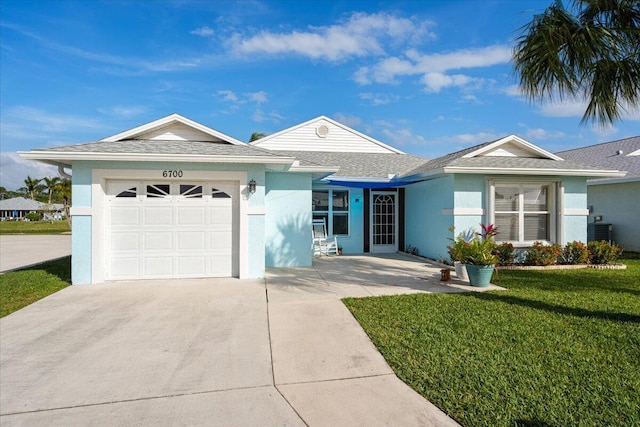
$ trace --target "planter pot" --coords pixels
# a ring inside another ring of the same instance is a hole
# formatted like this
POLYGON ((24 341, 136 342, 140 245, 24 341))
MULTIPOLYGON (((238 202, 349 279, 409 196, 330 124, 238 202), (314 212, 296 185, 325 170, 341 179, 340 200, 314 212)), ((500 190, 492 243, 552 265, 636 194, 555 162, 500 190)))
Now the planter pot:
POLYGON ((462 262, 456 261, 454 262, 455 272, 458 279, 468 281, 469 279, 467 272, 466 267, 462 262))
POLYGON ((477 287, 486 287, 489 285, 494 269, 494 265, 475 265, 467 264, 466 266, 469 279, 471 285, 477 287))

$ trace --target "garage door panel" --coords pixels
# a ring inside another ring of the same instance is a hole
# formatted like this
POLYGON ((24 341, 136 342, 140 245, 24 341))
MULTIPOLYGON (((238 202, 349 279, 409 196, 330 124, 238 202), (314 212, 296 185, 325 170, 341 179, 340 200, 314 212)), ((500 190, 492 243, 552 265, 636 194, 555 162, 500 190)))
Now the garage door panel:
POLYGON ((111 274, 111 279, 122 279, 137 278, 141 277, 142 272, 140 266, 140 259, 137 257, 115 257, 110 260, 109 267, 111 274))
POLYGON ((144 257, 143 260, 143 278, 168 278, 173 276, 173 257, 144 257))
POLYGON ((203 277, 206 273, 206 256, 187 256, 183 257, 177 257, 177 275, 184 277, 203 277))
POLYGON ((144 225, 164 225, 168 226, 173 225, 173 208, 170 206, 154 207, 150 207, 148 206, 143 208, 144 216, 144 225))
POLYGON ((209 208, 209 218, 208 225, 215 225, 223 223, 230 225, 232 221, 233 215, 232 205, 230 203, 225 206, 213 206, 209 208))
POLYGON ((232 265, 227 262, 229 255, 227 254, 223 254, 219 255, 209 255, 210 272, 211 276, 216 277, 227 277, 232 276, 232 265))
POLYGON ((206 249, 205 242, 205 233, 202 231, 178 231, 176 233, 177 251, 190 250, 194 250, 203 251, 206 249))
POLYGON ((123 226, 134 226, 139 224, 139 208, 135 206, 111 206, 110 211, 110 224, 112 227, 123 226))
POLYGON ((139 232, 112 232, 110 240, 111 250, 120 252, 125 251, 132 251, 137 252, 140 250, 139 237, 139 232))
POLYGON ((167 251, 171 250, 173 246, 173 233, 169 231, 144 231, 143 234, 143 250, 146 251, 161 251, 159 250, 167 251))
POLYGON ((204 206, 183 207, 181 206, 176 208, 177 214, 177 218, 176 225, 180 226, 201 225, 201 226, 205 225, 206 221, 205 217, 206 211, 204 206))

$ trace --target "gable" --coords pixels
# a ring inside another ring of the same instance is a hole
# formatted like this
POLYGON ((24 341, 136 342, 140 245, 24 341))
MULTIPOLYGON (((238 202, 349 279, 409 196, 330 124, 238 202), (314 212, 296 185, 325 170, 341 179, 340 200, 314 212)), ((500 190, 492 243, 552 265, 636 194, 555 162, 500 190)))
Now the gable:
POLYGON ((336 152, 365 153, 386 153, 405 154, 398 150, 326 117, 322 116, 253 142, 252 144, 268 150, 297 151, 336 152))
POLYGON ((461 158, 492 157, 505 157, 528 158, 546 159, 562 161, 563 159, 515 135, 511 135, 488 144, 481 145, 478 149, 465 154, 461 158))
POLYGON ((537 153, 532 152, 532 151, 513 142, 509 142, 499 146, 481 154, 479 156, 494 157, 511 157, 534 158, 541 158, 541 156, 537 153))
POLYGON ((225 142, 218 138, 217 138, 212 135, 193 128, 181 123, 172 123, 172 124, 140 134, 130 139, 151 140, 184 141, 197 141, 220 142, 225 142))

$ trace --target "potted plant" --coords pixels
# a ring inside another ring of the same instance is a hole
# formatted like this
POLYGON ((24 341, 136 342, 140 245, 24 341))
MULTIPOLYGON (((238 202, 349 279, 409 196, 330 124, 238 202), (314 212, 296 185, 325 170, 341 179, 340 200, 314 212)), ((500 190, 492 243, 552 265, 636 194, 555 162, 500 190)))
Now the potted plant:
POLYGON ((477 287, 488 287, 495 267, 499 259, 495 253, 497 246, 493 238, 497 233, 496 227, 491 224, 486 226, 481 223, 482 232, 477 234, 469 244, 465 254, 464 260, 469 278, 470 284, 477 287))
MULTIPOLYGON (((468 247, 475 234, 472 229, 459 234, 453 239, 449 238, 452 242, 451 246, 447 246, 447 250, 449 254, 450 258, 453 263, 457 277, 462 280, 469 280, 464 262, 464 261, 468 247)), ((456 229, 452 226, 448 230, 453 233, 456 229)))

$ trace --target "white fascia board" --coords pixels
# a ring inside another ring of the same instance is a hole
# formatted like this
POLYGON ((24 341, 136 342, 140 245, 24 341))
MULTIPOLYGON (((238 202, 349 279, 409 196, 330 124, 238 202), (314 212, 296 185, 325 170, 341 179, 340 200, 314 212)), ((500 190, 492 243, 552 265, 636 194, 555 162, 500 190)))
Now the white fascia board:
POLYGON ((384 178, 377 178, 355 177, 345 177, 341 176, 341 177, 330 178, 331 181, 340 182, 346 182, 379 183, 391 183, 395 180, 384 178))
POLYGON ((525 147, 530 151, 532 151, 546 158, 559 161, 564 161, 564 159, 537 146, 515 135, 510 135, 479 149, 465 155, 461 158, 473 158, 509 142, 514 142, 525 147))
POLYGON ((297 125, 288 128, 273 134, 249 143, 249 144, 258 146, 262 143, 269 140, 274 139, 284 134, 305 126, 310 124, 319 120, 325 120, 336 126, 341 128, 373 143, 398 154, 406 154, 406 153, 379 141, 367 135, 361 133, 349 127, 323 115, 317 117, 297 125))
POLYGON ((55 162, 56 165, 62 163, 67 164, 75 160, 98 161, 108 161, 167 162, 224 163, 276 164, 291 165, 295 159, 291 157, 278 156, 270 157, 248 156, 223 156, 184 154, 174 154, 108 153, 66 152, 40 152, 32 151, 30 152, 17 152, 24 159, 55 162))
POLYGON ((234 145, 246 145, 245 143, 227 135, 175 113, 168 116, 134 128, 117 134, 100 140, 101 141, 111 142, 128 139, 134 136, 167 126, 173 123, 178 122, 215 137, 223 141, 228 142, 234 145))
POLYGON ((339 167, 326 166, 297 166, 293 165, 287 170, 290 172, 301 172, 306 173, 311 172, 309 173, 321 172, 334 173, 339 171, 339 167))
POLYGON ((459 167, 452 166, 443 168, 444 173, 476 174, 519 175, 546 175, 573 176, 596 177, 621 177, 625 176, 626 172, 622 172, 615 170, 577 170, 555 169, 525 168, 511 168, 507 169, 503 168, 475 167, 459 167))

